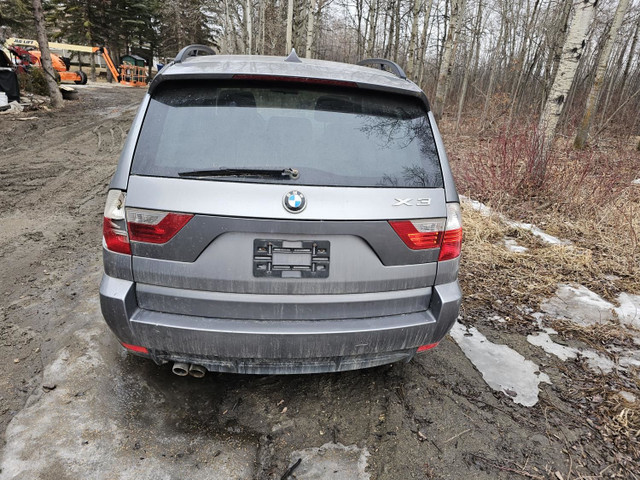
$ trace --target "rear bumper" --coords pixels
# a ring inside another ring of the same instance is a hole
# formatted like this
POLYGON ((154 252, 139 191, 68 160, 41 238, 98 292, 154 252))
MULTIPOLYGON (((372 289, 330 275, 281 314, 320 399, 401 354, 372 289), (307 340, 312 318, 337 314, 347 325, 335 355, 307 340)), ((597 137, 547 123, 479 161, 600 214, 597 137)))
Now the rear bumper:
POLYGON ((135 283, 114 278, 104 274, 100 288, 101 308, 106 321, 121 342, 146 347, 156 362, 179 361, 203 365, 210 371, 265 374, 312 373, 350 370, 375 366, 412 358, 418 346, 439 342, 448 332, 457 318, 461 300, 461 292, 457 281, 433 287, 429 309, 425 311, 389 316, 332 320, 251 320, 204 317, 163 313, 139 308, 135 294, 135 283))

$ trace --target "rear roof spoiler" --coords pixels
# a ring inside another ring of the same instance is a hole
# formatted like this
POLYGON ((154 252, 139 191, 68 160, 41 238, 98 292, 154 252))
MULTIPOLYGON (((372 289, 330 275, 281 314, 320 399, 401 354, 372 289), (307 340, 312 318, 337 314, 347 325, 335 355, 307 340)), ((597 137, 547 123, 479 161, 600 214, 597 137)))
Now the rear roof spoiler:
MULTIPOLYGON (((407 77, 403 69, 396 63, 390 60, 381 58, 369 58, 358 61, 357 65, 362 66, 377 66, 382 70, 391 72, 402 80, 407 80, 407 77)), ((211 47, 201 44, 193 44, 182 48, 175 58, 168 66, 175 64, 180 64, 188 58, 198 55, 198 52, 204 52, 200 55, 216 55, 215 51, 211 47)), ((225 74, 210 75, 203 73, 192 73, 184 75, 171 76, 173 80, 179 80, 184 78, 195 79, 208 79, 212 78, 223 79, 227 79, 232 78, 234 74, 230 72, 225 74)), ((151 94, 156 87, 165 80, 164 75, 160 74, 155 76, 149 86, 148 94, 151 94)), ((411 95, 421 98, 429 112, 430 108, 430 104, 423 91, 418 94, 415 93, 411 95)), ((374 90, 390 91, 386 88, 374 88, 368 87, 374 90)), ((396 93, 406 94, 406 92, 398 92, 396 93)))
POLYGON ((193 44, 187 46, 180 50, 180 51, 175 58, 173 63, 180 63, 189 57, 198 55, 198 52, 204 52, 204 55, 215 55, 215 51, 210 47, 205 45, 199 44, 193 44))
POLYGON ((385 70, 385 66, 392 73, 405 81, 408 78, 402 68, 396 63, 390 60, 379 58, 368 58, 357 62, 357 65, 364 66, 379 66, 380 70, 385 70))

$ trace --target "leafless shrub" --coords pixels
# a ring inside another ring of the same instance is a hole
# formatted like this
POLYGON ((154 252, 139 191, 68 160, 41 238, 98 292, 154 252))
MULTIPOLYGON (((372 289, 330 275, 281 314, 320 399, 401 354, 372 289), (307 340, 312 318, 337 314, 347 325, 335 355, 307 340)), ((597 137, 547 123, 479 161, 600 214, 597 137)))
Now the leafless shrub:
POLYGON ((587 278, 581 283, 597 285, 604 275, 615 275, 621 277, 614 291, 597 288, 599 293, 611 299, 616 289, 626 289, 631 292, 640 292, 640 281, 636 279, 638 268, 638 234, 640 230, 640 187, 631 183, 640 171, 640 155, 629 145, 614 139, 601 146, 578 151, 573 149, 566 140, 558 141, 543 160, 545 173, 541 178, 537 176, 536 163, 540 158, 542 141, 536 129, 523 126, 519 128, 502 128, 496 136, 480 141, 450 145, 452 167, 460 191, 506 213, 510 217, 533 222, 552 234, 571 239, 580 247, 591 251, 597 266, 598 277, 587 278))

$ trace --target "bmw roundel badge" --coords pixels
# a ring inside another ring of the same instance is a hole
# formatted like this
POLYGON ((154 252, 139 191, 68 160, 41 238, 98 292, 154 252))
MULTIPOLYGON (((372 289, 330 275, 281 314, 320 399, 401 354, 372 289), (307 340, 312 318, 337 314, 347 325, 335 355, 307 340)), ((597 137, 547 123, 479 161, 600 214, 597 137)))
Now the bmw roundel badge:
POLYGON ((306 200, 304 195, 300 192, 296 190, 292 190, 285 194, 283 200, 283 204, 286 210, 292 213, 298 213, 302 211, 306 206, 306 200))

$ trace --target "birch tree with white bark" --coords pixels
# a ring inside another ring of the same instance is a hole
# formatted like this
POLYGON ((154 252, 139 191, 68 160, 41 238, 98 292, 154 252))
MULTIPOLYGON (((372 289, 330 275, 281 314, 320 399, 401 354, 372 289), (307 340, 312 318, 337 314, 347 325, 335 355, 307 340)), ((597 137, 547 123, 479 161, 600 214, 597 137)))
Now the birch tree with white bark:
POLYGON ((288 0, 287 13, 286 36, 286 49, 285 54, 289 54, 292 48, 293 30, 293 22, 294 4, 294 0, 288 0))
MULTIPOLYGON (((595 12, 598 0, 578 0, 574 2, 574 12, 563 47, 556 74, 542 113, 539 124, 539 129, 544 139, 543 153, 546 153, 554 138, 557 126, 571 88, 581 58, 585 50, 589 31, 595 12)), ((536 166, 537 174, 539 178, 545 174, 542 157, 536 166)))
POLYGON ((594 80, 589 93, 583 116, 574 141, 574 146, 579 149, 583 149, 586 145, 593 118, 593 114, 597 106, 604 82, 607 68, 615 41, 624 16, 628 10, 629 0, 620 0, 617 7, 606 37, 605 42, 599 57, 594 80))
POLYGON ((442 116, 446 99, 447 91, 452 71, 452 64, 461 25, 464 14, 465 0, 452 0, 450 20, 446 40, 444 46, 439 72, 437 86, 434 100, 433 109, 434 116, 439 120, 442 116))

